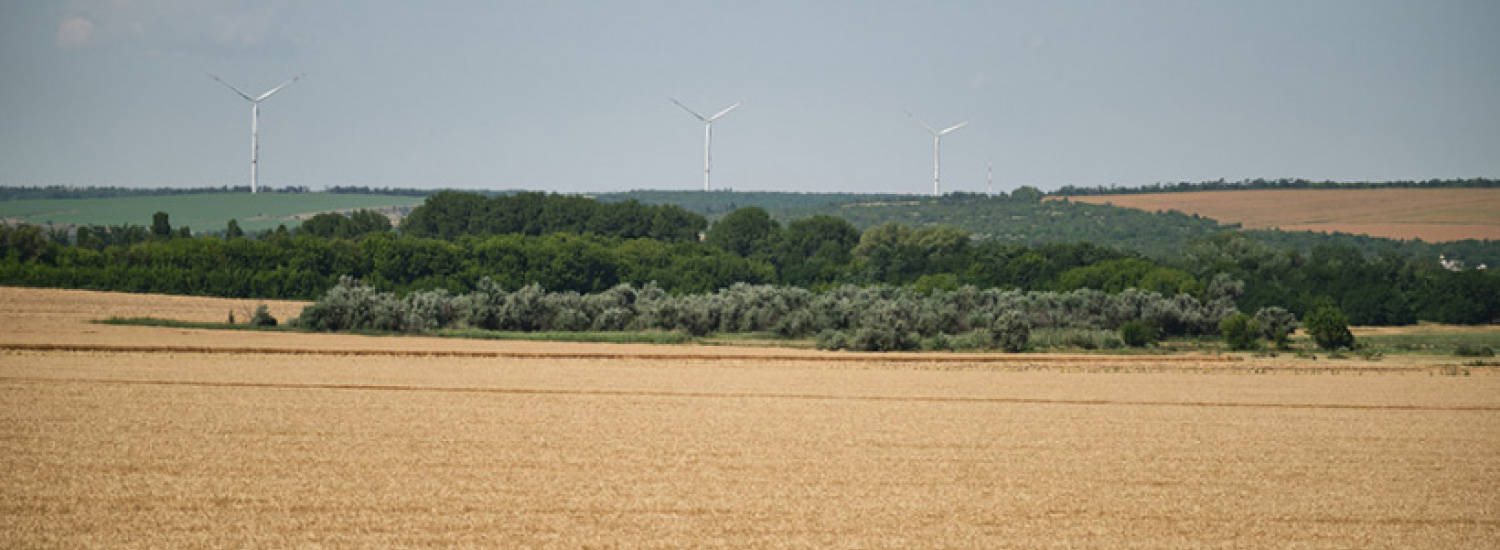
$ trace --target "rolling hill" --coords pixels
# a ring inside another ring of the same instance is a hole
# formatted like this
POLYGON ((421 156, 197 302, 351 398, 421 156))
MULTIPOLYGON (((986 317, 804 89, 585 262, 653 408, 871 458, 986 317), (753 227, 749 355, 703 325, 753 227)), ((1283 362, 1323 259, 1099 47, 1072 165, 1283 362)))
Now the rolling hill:
POLYGON ((398 214, 421 204, 424 197, 313 192, 309 193, 280 193, 244 194, 212 193, 106 198, 56 199, 0 201, 0 219, 34 225, 150 225, 153 214, 158 211, 167 212, 174 227, 187 226, 198 232, 222 231, 230 219, 236 219, 243 229, 251 232, 270 229, 282 224, 294 228, 303 218, 322 212, 367 209, 398 214))
POLYGON ((1070 201, 1132 208, 1152 212, 1175 211, 1203 216, 1225 223, 1238 224, 1247 229, 1278 229, 1289 231, 1337 232, 1405 240, 1418 239, 1433 243, 1478 239, 1500 240, 1500 189, 1458 188, 1434 189, 1393 189, 1341 189, 1239 190, 1080 196, 1068 197, 1070 201))

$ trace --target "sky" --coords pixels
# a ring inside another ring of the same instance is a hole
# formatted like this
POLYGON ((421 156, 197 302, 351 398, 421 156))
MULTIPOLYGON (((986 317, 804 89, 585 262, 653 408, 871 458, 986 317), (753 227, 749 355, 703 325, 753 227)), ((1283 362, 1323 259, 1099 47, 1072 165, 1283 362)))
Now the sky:
POLYGON ((933 139, 908 112, 939 128, 970 121, 942 139, 943 191, 984 192, 991 163, 996 192, 1027 185, 1040 188, 1284 177, 1351 182, 1500 176, 1500 2, 1477 0, 1037 1, 715 1, 379 0, 11 0, 0 5, 0 185, 183 187, 249 185, 250 104, 206 76, 211 72, 254 96, 304 72, 306 76, 261 104, 260 185, 542 190, 565 193, 643 189, 702 189, 703 126, 669 100, 674 97, 705 115, 744 102, 713 125, 713 188, 743 191, 931 193, 933 139))

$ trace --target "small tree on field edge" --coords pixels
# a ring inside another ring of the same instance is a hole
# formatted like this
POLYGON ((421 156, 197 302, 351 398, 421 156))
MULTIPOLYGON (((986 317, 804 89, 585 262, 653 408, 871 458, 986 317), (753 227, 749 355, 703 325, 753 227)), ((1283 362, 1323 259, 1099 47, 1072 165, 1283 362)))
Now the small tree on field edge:
POLYGON ((1306 330, 1320 348, 1331 351, 1341 348, 1353 348, 1355 344, 1354 337, 1348 328, 1348 319, 1339 308, 1332 306, 1324 306, 1308 314, 1304 320, 1304 326, 1306 330))
POLYGON ((1219 327, 1225 339, 1231 350, 1240 351, 1252 351, 1261 347, 1258 337, 1261 330, 1260 323, 1245 313, 1237 313, 1220 322, 1219 327))
POLYGON ((1119 330, 1120 338, 1127 346, 1140 348, 1150 345, 1156 342, 1157 338, 1157 330, 1156 326, 1146 321, 1135 320, 1126 322, 1121 325, 1119 330))
POLYGON ((271 327, 277 326, 278 322, 270 313, 268 307, 264 304, 260 304, 253 313, 250 319, 249 323, 254 326, 271 327))

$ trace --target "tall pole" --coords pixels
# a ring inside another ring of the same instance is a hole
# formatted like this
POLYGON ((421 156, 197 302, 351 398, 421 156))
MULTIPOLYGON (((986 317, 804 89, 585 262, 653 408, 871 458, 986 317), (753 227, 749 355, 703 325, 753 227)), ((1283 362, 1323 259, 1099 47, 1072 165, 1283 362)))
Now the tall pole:
POLYGON ((940 144, 941 134, 934 135, 934 177, 933 196, 937 197, 941 195, 940 190, 940 144))
POLYGON ((704 155, 705 159, 704 178, 704 191, 710 191, 711 161, 711 128, 712 122, 710 121, 705 123, 705 151, 704 155))
POLYGON ((987 194, 992 197, 994 196, 993 189, 993 163, 989 162, 987 165, 987 194))
POLYGON ((252 131, 250 168, 251 172, 251 190, 252 194, 258 193, 258 121, 259 101, 252 101, 252 131))

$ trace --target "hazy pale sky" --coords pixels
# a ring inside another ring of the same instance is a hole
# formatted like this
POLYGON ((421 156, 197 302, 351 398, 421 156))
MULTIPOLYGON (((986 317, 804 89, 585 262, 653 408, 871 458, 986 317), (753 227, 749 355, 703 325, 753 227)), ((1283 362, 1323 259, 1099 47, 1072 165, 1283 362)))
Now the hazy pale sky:
POLYGON ((1282 177, 1348 181, 1500 176, 1500 2, 1427 0, 1033 2, 771 1, 436 1, 19 0, 0 3, 0 185, 189 186, 248 185, 250 105, 204 75, 208 71, 255 95, 303 71, 308 76, 261 104, 261 185, 519 188, 562 192, 701 188, 703 125, 668 101, 672 96, 706 114, 745 101, 714 125, 714 187, 748 191, 931 192, 931 137, 904 113, 910 110, 937 126, 973 121, 942 141, 945 191, 983 191, 987 162, 993 162, 996 189, 1282 177))

